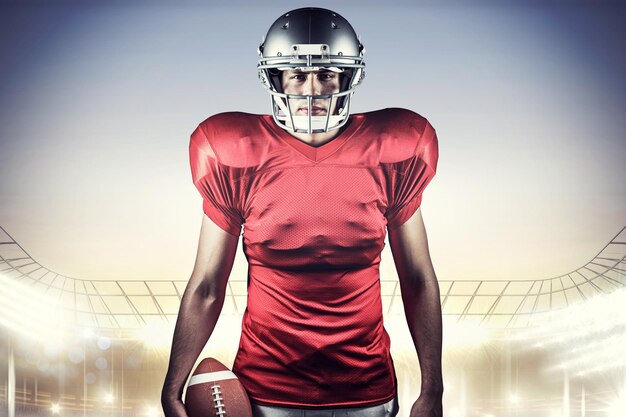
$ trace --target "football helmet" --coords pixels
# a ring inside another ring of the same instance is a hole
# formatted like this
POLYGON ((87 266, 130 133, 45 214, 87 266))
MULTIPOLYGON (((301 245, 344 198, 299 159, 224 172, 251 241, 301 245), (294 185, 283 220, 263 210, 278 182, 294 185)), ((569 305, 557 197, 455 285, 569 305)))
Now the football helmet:
POLYGON ((330 10, 320 8, 308 7, 290 11, 282 15, 273 23, 258 49, 259 57, 257 68, 259 77, 263 85, 270 92, 273 118, 280 127, 289 131, 307 133, 319 133, 337 129, 344 125, 348 119, 352 94, 363 79, 365 65, 363 60, 364 48, 351 25, 345 18, 330 10), (297 95, 284 93, 281 81, 281 72, 289 69, 305 72, 327 70, 339 73, 340 79, 340 88, 338 93, 318 95, 297 95), (297 110, 291 109, 290 100, 306 100, 308 107, 307 116, 293 115, 297 110), (326 101, 328 110, 326 115, 317 116, 312 114, 312 102, 326 101), (335 111, 331 113, 334 104, 335 111))

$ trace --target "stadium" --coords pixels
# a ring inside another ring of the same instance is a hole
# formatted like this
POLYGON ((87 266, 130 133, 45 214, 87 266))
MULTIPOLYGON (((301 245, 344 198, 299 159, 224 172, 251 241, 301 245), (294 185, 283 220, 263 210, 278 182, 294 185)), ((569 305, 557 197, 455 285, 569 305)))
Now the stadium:
MULTIPOLYGON (((450 417, 577 416, 620 417, 626 407, 624 388, 626 357, 626 317, 623 306, 626 301, 626 227, 587 263, 561 276, 532 280, 439 281, 444 321, 444 408, 450 417)), ((57 274, 32 258, 3 228, 0 243, 2 350, 2 408, 0 416, 73 416, 161 417, 159 399, 175 319, 185 281, 82 280, 57 274)), ((400 386, 401 416, 410 405, 411 393, 419 390, 419 365, 406 328, 397 278, 381 279, 386 326, 392 338, 392 352, 400 386)), ((231 366, 240 336, 237 332, 246 303, 246 280, 234 273, 227 288, 227 299, 217 327, 201 357, 213 356, 231 366)))

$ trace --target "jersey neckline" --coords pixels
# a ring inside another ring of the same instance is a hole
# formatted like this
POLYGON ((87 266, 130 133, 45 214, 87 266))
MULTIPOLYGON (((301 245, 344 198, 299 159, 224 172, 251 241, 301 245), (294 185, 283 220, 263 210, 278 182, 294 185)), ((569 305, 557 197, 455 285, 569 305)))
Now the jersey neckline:
POLYGON ((353 136, 363 124, 365 118, 360 114, 356 114, 349 117, 348 125, 343 132, 331 140, 322 145, 317 147, 310 145, 305 142, 298 139, 290 134, 275 123, 271 115, 263 115, 261 119, 276 135, 281 140, 289 145, 305 157, 314 162, 319 162, 327 158, 337 150, 353 136))

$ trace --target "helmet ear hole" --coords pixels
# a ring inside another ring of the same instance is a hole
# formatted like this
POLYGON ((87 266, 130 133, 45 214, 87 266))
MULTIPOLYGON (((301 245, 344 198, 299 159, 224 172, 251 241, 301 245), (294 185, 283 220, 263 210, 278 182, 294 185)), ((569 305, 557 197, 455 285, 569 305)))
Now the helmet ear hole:
POLYGON ((342 92, 348 90, 352 82, 353 76, 354 78, 354 73, 353 69, 344 69, 344 70, 340 75, 340 92, 342 92))
POLYGON ((267 70, 267 72, 269 77, 269 81, 275 90, 276 91, 280 93, 283 93, 282 84, 282 71, 279 70, 274 68, 271 68, 267 70))
MULTIPOLYGON (((354 75, 354 70, 350 68, 346 68, 340 75, 340 92, 347 91, 350 87, 352 83, 354 75)), ((344 108, 347 96, 342 96, 337 98, 336 112, 344 108)))

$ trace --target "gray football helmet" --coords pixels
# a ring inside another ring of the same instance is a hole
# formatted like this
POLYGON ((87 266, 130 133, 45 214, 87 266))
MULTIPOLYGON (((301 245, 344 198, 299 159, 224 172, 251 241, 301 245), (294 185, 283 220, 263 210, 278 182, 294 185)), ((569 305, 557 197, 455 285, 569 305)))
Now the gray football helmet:
POLYGON ((284 129, 295 132, 310 133, 320 133, 339 128, 347 122, 352 94, 364 78, 364 68, 363 55, 365 51, 354 30, 347 20, 335 12, 320 8, 308 7, 298 9, 285 13, 273 23, 258 50, 260 58, 257 66, 259 78, 271 95, 272 111, 275 122, 284 129), (304 72, 308 71, 329 70, 340 74, 340 91, 334 94, 314 95, 301 95, 285 94, 282 89, 281 70, 296 69, 304 72), (329 110, 335 104, 333 115, 330 111, 324 116, 313 116, 311 109, 313 100, 327 100, 329 110), (294 116, 289 99, 307 100, 308 111, 306 116, 294 116))

